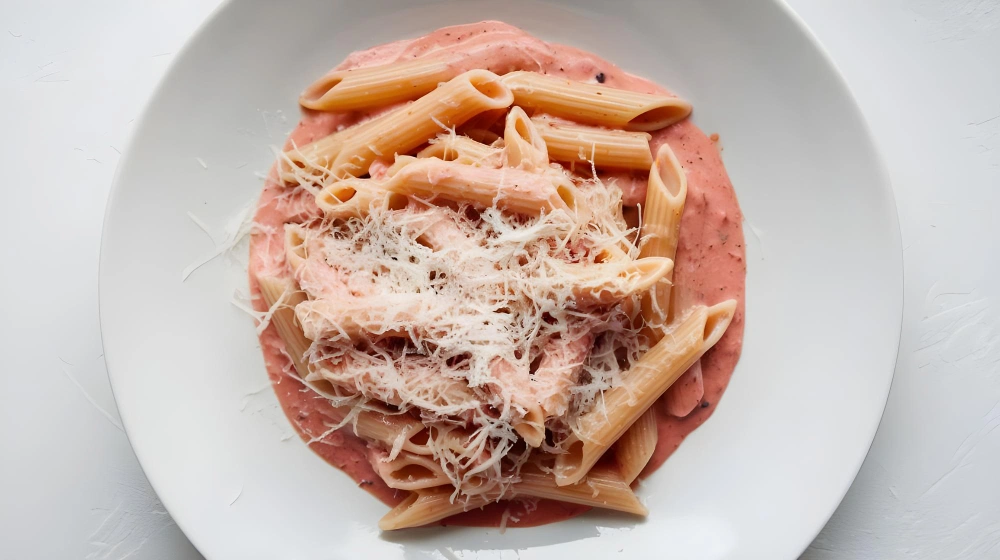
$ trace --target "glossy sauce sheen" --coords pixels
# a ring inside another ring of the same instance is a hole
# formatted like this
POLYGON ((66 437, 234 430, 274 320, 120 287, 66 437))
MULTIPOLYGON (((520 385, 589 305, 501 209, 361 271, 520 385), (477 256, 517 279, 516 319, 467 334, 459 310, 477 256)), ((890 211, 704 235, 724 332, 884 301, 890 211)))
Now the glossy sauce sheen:
MULTIPOLYGON (((688 192, 674 268, 675 300, 685 306, 702 303, 711 305, 734 297, 739 303, 735 317, 721 341, 702 358, 704 394, 701 405, 685 418, 674 418, 658 407, 659 441, 653 458, 641 475, 647 476, 663 463, 688 435, 712 414, 740 356, 744 328, 745 252, 741 212, 715 143, 687 119, 653 134, 651 146, 653 154, 664 141, 670 145, 687 173, 688 192)), ((420 39, 399 41, 352 54, 337 69, 371 66, 422 57, 457 56, 455 64, 461 71, 482 67, 499 74, 517 70, 529 70, 594 84, 601 73, 605 86, 649 93, 665 93, 666 89, 627 73, 596 56, 571 47, 545 43, 509 25, 494 21, 440 29, 420 39)), ((329 404, 287 373, 290 364, 273 325, 261 333, 261 344, 272 385, 288 418, 312 450, 355 480, 359 485, 392 507, 408 494, 388 488, 374 472, 367 459, 366 444, 347 427, 320 438, 327 431, 329 404)), ((320 213, 309 195, 288 200, 275 198, 284 191, 273 170, 263 192, 255 219, 261 230, 251 236, 250 282, 256 309, 266 310, 255 279, 258 274, 287 274, 282 271, 282 224, 320 213)), ((495 504, 448 518, 441 525, 497 526, 506 511, 508 526, 534 526, 566 519, 587 511, 588 507, 544 500, 495 504)), ((285 146, 303 145, 367 118, 373 113, 330 114, 307 111, 285 146)), ((626 176, 618 177, 626 205, 641 203, 645 196, 645 176, 632 180, 626 176)), ((683 385, 672 390, 688 390, 683 385)))

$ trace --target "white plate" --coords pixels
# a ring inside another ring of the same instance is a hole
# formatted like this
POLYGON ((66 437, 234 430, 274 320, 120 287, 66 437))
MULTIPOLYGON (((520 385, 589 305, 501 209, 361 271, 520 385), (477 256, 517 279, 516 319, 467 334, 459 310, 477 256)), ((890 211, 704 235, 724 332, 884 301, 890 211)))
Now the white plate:
POLYGON ((415 2, 408 0, 300 0, 277 2, 249 0, 227 4, 203 27, 177 59, 135 129, 107 208, 100 273, 100 301, 106 357, 121 416, 145 473, 174 518, 203 554, 212 559, 293 558, 513 558, 529 559, 667 556, 686 559, 795 558, 818 532, 848 489, 872 441, 890 385, 901 320, 901 249, 892 193, 862 118, 842 80, 803 26, 781 4, 768 0, 589 1, 415 2), (638 492, 651 511, 647 521, 596 512, 557 525, 507 531, 449 528, 380 535, 375 522, 387 509, 295 439, 270 390, 250 319, 228 302, 234 287, 246 286, 241 266, 216 258, 181 283, 181 271, 214 247, 188 217, 188 212, 216 227, 258 192, 262 183, 251 174, 269 168, 272 152, 297 120, 296 97, 307 83, 355 49, 427 32, 439 26, 499 18, 548 40, 579 46, 678 91, 696 105, 696 122, 707 132, 721 132, 724 158, 745 213, 749 254, 745 349, 730 386, 716 412, 638 492))

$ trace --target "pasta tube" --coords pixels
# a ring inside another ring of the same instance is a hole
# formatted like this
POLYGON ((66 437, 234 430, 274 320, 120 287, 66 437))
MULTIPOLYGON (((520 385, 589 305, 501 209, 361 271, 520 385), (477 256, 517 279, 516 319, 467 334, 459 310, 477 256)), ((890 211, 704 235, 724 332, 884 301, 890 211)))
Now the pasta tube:
POLYGON ((299 104, 306 108, 323 111, 350 111, 415 99, 434 90, 442 82, 446 82, 460 73, 449 60, 435 60, 418 59, 370 67, 334 71, 325 75, 308 87, 299 98, 299 104))
POLYGON ((365 172, 372 161, 383 156, 406 153, 425 143, 446 128, 451 128, 461 124, 473 116, 487 110, 511 106, 513 97, 510 91, 495 74, 484 70, 471 70, 454 78, 445 84, 410 104, 390 112, 387 118, 348 137, 331 165, 331 172, 334 177, 356 176, 365 172))
MULTIPOLYGON (((687 192, 687 180, 683 169, 668 145, 664 143, 658 150, 656 159, 650 171, 646 202, 642 210, 643 215, 641 232, 640 257, 661 257, 674 259, 679 237, 681 221, 687 192)), ((663 336, 662 326, 667 322, 670 304, 672 271, 665 276, 666 282, 657 283, 642 298, 642 316, 647 326, 645 333, 654 344, 663 336)))
POLYGON ((658 435, 655 410, 650 408, 627 430, 615 444, 615 459, 622 477, 628 484, 632 483, 638 476, 649 461, 655 450, 658 439, 658 435))
POLYGON ((634 367, 623 375, 623 384, 605 391, 602 410, 593 410, 580 417, 573 431, 575 440, 569 445, 567 453, 559 456, 556 461, 556 479, 560 485, 572 484, 581 480, 602 455, 638 420, 672 383, 720 339, 731 321, 736 308, 736 300, 729 300, 711 307, 698 306, 656 345, 647 352, 634 367))
POLYGON ((649 144, 651 136, 644 132, 632 132, 560 122, 545 118, 536 117, 532 119, 547 148, 550 157, 563 162, 592 162, 595 167, 606 168, 649 170, 653 162, 649 144))
POLYGON ((447 200, 471 202, 484 207, 497 206, 513 212, 534 215, 546 211, 575 209, 577 195, 571 181, 563 175, 532 173, 516 169, 504 168, 498 169, 478 167, 441 161, 435 158, 419 159, 401 169, 382 186, 387 190, 401 194, 422 197, 438 196, 447 200))
POLYGON ((440 134, 431 141, 430 145, 416 154, 418 158, 433 158, 469 165, 476 165, 488 167, 499 167, 499 161, 493 162, 499 159, 500 150, 474 140, 464 135, 440 134))
POLYGON ((582 83, 532 72, 518 71, 504 75, 503 80, 514 94, 515 104, 534 109, 559 117, 583 123, 630 130, 649 131, 658 130, 684 119, 691 113, 691 104, 677 97, 639 93, 602 86, 582 83))
MULTIPOLYGON (((648 512, 625 481, 613 466, 596 466, 580 483, 559 487, 551 474, 547 474, 529 465, 522 468, 520 481, 512 485, 510 491, 511 497, 526 496, 543 498, 613 510, 645 516, 648 512)), ((446 486, 416 491, 385 515, 378 524, 381 530, 393 530, 427 525, 465 511, 482 507, 497 500, 500 496, 495 493, 458 498, 453 501, 454 488, 446 486)))
POLYGON ((504 165, 529 171, 543 171, 548 168, 549 160, 546 144, 535 125, 528 117, 524 110, 519 107, 513 107, 507 115, 504 132, 504 165))

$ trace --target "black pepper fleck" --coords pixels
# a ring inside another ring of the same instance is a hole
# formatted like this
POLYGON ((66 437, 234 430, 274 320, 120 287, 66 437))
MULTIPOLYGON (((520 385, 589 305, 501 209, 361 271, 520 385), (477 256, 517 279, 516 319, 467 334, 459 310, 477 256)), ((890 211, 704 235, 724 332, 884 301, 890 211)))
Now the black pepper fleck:
POLYGON ((605 83, 606 77, 604 73, 600 71, 595 77, 598 83, 605 83))
POLYGON ((706 408, 710 406, 710 403, 706 401, 703 401, 701 404, 701 408, 706 408))

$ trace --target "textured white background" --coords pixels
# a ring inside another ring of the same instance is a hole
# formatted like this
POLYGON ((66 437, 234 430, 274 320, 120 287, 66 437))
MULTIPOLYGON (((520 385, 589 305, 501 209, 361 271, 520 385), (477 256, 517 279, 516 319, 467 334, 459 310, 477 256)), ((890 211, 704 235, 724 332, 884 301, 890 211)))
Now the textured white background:
MULTIPOLYGON (((0 155, 3 201, 0 205, 0 295, 0 365, 0 559, 200 559, 151 492, 121 429, 102 359, 97 300, 97 267, 102 217, 111 179, 133 119, 183 41, 215 7, 218 0, 181 0, 166 2, 44 0, 0 3, 0 155)), ((995 311, 1000 283, 1000 254, 994 217, 1000 202, 1000 0, 789 0, 839 64, 872 126, 893 179, 902 228, 905 265, 905 313, 899 361, 884 420, 862 472, 830 523, 804 556, 806 560, 1000 558, 1000 319, 995 311)))

